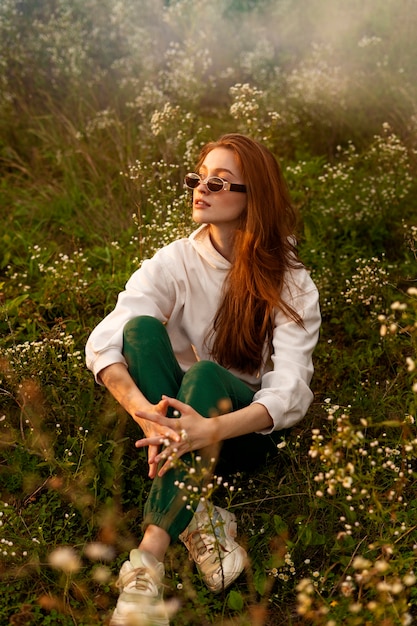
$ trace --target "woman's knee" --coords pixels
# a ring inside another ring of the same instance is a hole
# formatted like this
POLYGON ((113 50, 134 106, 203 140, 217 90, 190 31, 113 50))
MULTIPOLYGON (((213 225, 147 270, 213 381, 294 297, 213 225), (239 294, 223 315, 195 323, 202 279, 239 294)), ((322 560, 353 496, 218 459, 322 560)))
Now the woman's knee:
POLYGON ((191 379, 194 381, 201 380, 206 382, 214 379, 218 379, 220 372, 223 368, 215 362, 206 360, 202 360, 195 363, 189 369, 185 374, 185 380, 191 379))
POLYGON ((131 319, 126 323, 123 330, 123 334, 125 338, 140 333, 141 335, 148 334, 152 335, 158 331, 162 328, 164 328, 163 324, 159 320, 152 316, 142 315, 143 316, 138 316, 131 319))

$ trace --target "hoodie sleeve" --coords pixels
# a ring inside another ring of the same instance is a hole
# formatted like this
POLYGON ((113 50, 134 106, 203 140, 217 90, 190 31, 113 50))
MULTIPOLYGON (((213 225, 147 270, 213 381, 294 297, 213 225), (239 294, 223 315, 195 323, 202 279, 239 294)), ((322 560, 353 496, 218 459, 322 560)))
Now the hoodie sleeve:
POLYGON ((253 402, 260 403, 266 407, 273 421, 273 428, 261 432, 266 435, 273 431, 292 427, 304 417, 313 399, 313 394, 309 386, 313 375, 313 366, 312 355, 318 340, 321 321, 318 291, 306 270, 302 269, 295 272, 301 272, 301 281, 301 285, 293 283, 292 289, 288 289, 288 301, 301 317, 304 327, 299 325, 279 310, 276 315, 272 344, 272 353, 271 357, 273 369, 262 376, 261 387, 254 397, 253 402))
POLYGON ((159 254, 157 253, 152 259, 144 261, 140 269, 134 272, 126 284, 125 289, 119 295, 114 310, 103 319, 94 329, 88 339, 86 346, 86 365, 93 373, 97 382, 101 383, 98 375, 101 370, 114 363, 126 363, 122 353, 123 341, 123 329, 128 321, 139 315, 150 315, 164 322, 169 318, 175 298, 172 289, 172 282, 168 278, 159 254))

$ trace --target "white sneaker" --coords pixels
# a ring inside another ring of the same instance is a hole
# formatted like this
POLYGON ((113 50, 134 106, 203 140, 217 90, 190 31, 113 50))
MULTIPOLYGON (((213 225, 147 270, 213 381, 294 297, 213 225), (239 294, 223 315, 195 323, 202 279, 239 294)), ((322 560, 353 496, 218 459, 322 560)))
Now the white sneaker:
POLYGON ((179 537, 189 550, 190 556, 195 562, 204 581, 210 590, 217 593, 229 586, 242 572, 247 562, 247 552, 233 540, 237 534, 236 515, 219 507, 206 503, 205 507, 198 508, 188 526, 179 537))
POLYGON ((117 584, 120 590, 120 594, 110 622, 110 626, 169 626, 169 620, 163 598, 163 590, 164 566, 150 553, 139 549, 135 549, 130 552, 130 560, 123 563, 121 567, 117 584))

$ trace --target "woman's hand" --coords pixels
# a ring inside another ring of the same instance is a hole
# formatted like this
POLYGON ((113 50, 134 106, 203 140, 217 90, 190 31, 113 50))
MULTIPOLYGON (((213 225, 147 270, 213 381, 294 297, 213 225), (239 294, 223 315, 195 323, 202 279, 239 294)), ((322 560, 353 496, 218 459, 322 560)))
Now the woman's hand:
POLYGON ((166 415, 169 404, 167 399, 163 398, 158 404, 154 406, 152 410, 146 411, 137 411, 134 416, 139 417, 145 416, 146 422, 141 421, 141 426, 145 436, 140 442, 146 442, 141 446, 135 445, 138 447, 143 447, 148 446, 148 461, 149 469, 148 476, 153 479, 157 473, 158 462, 157 458, 162 446, 167 439, 175 441, 180 439, 179 435, 170 429, 164 427, 163 420, 167 420, 166 415))
POLYGON ((149 477, 162 476, 175 464, 175 460, 187 452, 204 449, 218 442, 216 435, 217 427, 216 418, 204 418, 190 406, 175 399, 164 396, 157 406, 164 409, 153 411, 138 411, 134 414, 141 419, 152 423, 154 428, 146 429, 145 437, 137 441, 135 445, 139 448, 149 446, 148 460, 150 467, 149 477), (166 412, 169 405, 180 414, 178 418, 166 418, 166 412), (157 466, 161 460, 166 461, 157 473, 157 466), (163 450, 159 449, 164 446, 163 450))

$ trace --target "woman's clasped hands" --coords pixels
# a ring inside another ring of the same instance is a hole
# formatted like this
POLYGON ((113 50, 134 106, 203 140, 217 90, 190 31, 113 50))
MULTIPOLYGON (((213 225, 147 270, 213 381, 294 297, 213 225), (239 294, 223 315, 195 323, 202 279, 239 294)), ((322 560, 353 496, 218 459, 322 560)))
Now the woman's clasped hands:
POLYGON ((148 453, 149 477, 154 478, 157 474, 160 478, 175 464, 176 460, 186 453, 197 450, 202 450, 216 443, 216 418, 207 419, 202 416, 190 406, 174 398, 163 396, 161 400, 155 407, 155 411, 143 411, 139 410, 135 412, 136 417, 153 424, 154 428, 150 429, 151 434, 135 442, 137 448, 149 447, 148 453), (174 417, 166 417, 169 406, 174 409, 174 417), (160 462, 165 461, 158 469, 160 462))

